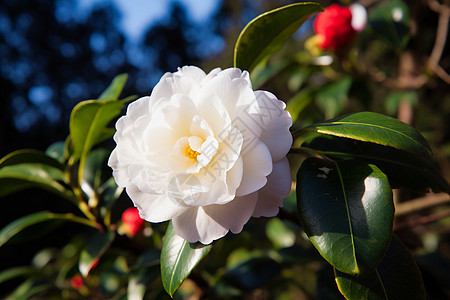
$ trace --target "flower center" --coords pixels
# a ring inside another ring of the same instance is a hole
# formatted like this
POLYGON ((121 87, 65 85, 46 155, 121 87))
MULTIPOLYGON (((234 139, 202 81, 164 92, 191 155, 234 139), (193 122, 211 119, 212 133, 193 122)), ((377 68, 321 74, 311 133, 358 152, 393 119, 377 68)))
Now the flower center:
POLYGON ((200 153, 191 149, 190 147, 186 147, 185 153, 186 157, 193 159, 195 159, 196 160, 198 155, 200 155, 200 153))

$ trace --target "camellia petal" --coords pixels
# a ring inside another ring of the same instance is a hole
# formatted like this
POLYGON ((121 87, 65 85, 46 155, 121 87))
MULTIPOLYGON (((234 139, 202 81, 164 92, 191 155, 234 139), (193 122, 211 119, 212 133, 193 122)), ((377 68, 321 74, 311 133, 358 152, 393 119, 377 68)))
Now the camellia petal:
POLYGON ((285 104, 270 93, 263 91, 253 91, 248 72, 233 68, 222 70, 218 67, 207 74, 195 66, 186 66, 173 73, 165 73, 149 97, 143 97, 130 104, 125 115, 118 120, 114 137, 116 145, 108 161, 117 183, 124 188, 144 219, 150 222, 172 220, 176 233, 188 241, 207 244, 224 236, 230 231, 234 233, 240 232, 251 216, 272 216, 277 213, 284 197, 289 190, 291 182, 289 167, 285 156, 293 142, 289 129, 292 123, 289 113, 285 111, 285 104))
POLYGON ((260 189, 266 184, 267 180, 266 176, 272 172, 272 159, 269 150, 265 144, 259 141, 256 146, 243 157, 243 177, 240 185, 236 192, 236 196, 243 196, 251 193, 256 191, 260 189))
POLYGON ((263 126, 267 129, 261 134, 260 139, 269 149, 272 156, 272 161, 277 161, 286 156, 292 144, 292 136, 290 132, 285 129, 292 126, 292 119, 289 113, 285 110, 286 104, 278 99, 271 93, 264 91, 255 91, 255 95, 265 117, 261 121, 261 126, 263 126))
POLYGON ((237 197, 232 201, 224 205, 212 205, 200 207, 196 210, 190 209, 179 216, 173 219, 173 225, 177 233, 186 240, 190 242, 201 241, 206 245, 224 236, 230 230, 234 233, 238 233, 242 231, 244 225, 247 223, 256 204, 258 196, 256 193, 243 197, 237 197))
POLYGON ((171 201, 167 199, 167 195, 163 195, 144 193, 137 187, 133 185, 131 185, 126 188, 126 191, 138 209, 142 218, 148 221, 157 223, 169 220, 185 212, 188 208, 184 206, 178 205, 171 201), (164 202, 164 206, 160 205, 164 202))
POLYGON ((258 201, 252 216, 255 217, 272 217, 278 214, 279 208, 283 206, 282 200, 287 197, 291 189, 290 167, 287 159, 285 156, 283 159, 273 164, 273 171, 267 178, 267 183, 259 192, 259 196, 258 201))

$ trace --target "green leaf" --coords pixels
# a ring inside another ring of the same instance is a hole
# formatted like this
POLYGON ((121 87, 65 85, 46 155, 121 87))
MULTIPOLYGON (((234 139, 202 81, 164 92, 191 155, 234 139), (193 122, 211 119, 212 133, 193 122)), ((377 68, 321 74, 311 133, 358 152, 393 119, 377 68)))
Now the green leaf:
POLYGON ((212 247, 211 245, 204 245, 200 243, 189 243, 179 236, 176 233, 171 222, 170 222, 165 235, 161 255, 161 275, 164 288, 168 294, 172 297, 175 292, 181 284, 189 275, 199 262, 208 254, 212 247))
POLYGON ((128 288, 127 291, 128 299, 143 299, 147 288, 150 282, 159 277, 160 273, 159 262, 160 264, 160 251, 154 249, 145 253, 138 258, 136 263, 130 270, 131 272, 129 276, 128 288))
POLYGON ((310 143, 305 143, 302 147, 313 149, 319 154, 335 159, 347 159, 356 158, 375 165, 384 173, 388 176, 390 183, 393 188, 407 188, 419 192, 427 192, 430 187, 435 192, 445 192, 450 193, 450 185, 442 175, 436 164, 428 157, 372 143, 358 141, 350 139, 331 136, 322 136, 312 140, 310 143))
POLYGON ((409 39, 411 19, 408 7, 403 1, 397 0, 384 2, 384 4, 378 5, 372 10, 368 18, 369 25, 378 36, 387 42, 394 48, 398 50, 402 50, 407 46, 409 39))
POLYGON ((67 221, 74 222, 97 228, 97 224, 84 218, 78 217, 70 213, 64 214, 57 214, 45 211, 44 211, 31 214, 16 220, 1 229, 0 234, 0 247, 2 246, 17 234, 26 228, 43 222, 58 221, 67 221))
POLYGON ((256 68, 253 71, 250 75, 251 80, 253 87, 255 90, 259 88, 268 81, 284 70, 291 65, 293 59, 287 59, 275 62, 269 66, 264 66, 260 65, 256 68))
POLYGON ((99 207, 101 215, 107 225, 109 224, 111 215, 111 208, 122 192, 123 188, 119 188, 114 179, 111 175, 111 171, 107 164, 111 151, 104 149, 95 149, 89 153, 86 159, 81 188, 88 197, 88 203, 90 207, 99 207))
POLYGON ((61 142, 56 142, 52 144, 47 148, 45 153, 49 156, 56 160, 62 164, 63 164, 66 157, 65 156, 65 148, 66 146, 64 141, 59 141, 61 142))
POLYGON ((64 173, 59 169, 45 164, 35 163, 23 163, 19 164, 7 165, 0 169, 0 197, 10 194, 17 191, 34 187, 46 190, 71 201, 75 201, 75 197, 72 191, 62 184, 65 180, 64 173))
POLYGON ((271 54, 279 50, 284 44, 298 29, 312 13, 321 11, 322 7, 316 3, 308 3, 304 2, 285 6, 265 13, 252 20, 242 31, 239 36, 235 46, 234 57, 234 66, 243 70, 253 71, 252 69, 271 54))
POLYGON ((299 217, 305 231, 313 244, 324 258, 337 269, 343 272, 351 274, 358 274, 363 269, 376 267, 380 262, 389 245, 392 230, 394 211, 391 188, 387 178, 376 166, 368 164, 355 160, 350 160, 333 162, 317 158, 308 158, 303 163, 299 170, 297 177, 297 200, 299 217))
POLYGON ((230 287, 245 291, 250 291, 263 286, 268 283, 271 279, 281 271, 281 265, 272 258, 265 256, 261 256, 259 257, 254 257, 241 264, 225 273, 216 285, 214 289, 230 289, 230 287))
POLYGON ((98 100, 118 100, 128 78, 128 74, 121 74, 116 76, 106 90, 99 96, 98 100))
POLYGON ((316 87, 308 86, 307 86, 294 95, 287 103, 286 110, 290 113, 294 123, 295 122, 299 119, 300 115, 308 105, 312 102, 314 98, 313 95, 316 91, 316 87))
POLYGON ((413 257, 402 243, 394 235, 389 249, 379 267, 375 269, 366 271, 358 276, 353 276, 335 270, 336 282, 341 292, 347 299, 382 299, 399 300, 408 299, 415 300, 426 299, 425 290, 420 271, 413 257))
POLYGON ((266 234, 270 240, 274 245, 277 248, 290 247, 294 245, 296 237, 294 231, 290 228, 289 228, 287 224, 278 218, 273 218, 269 220, 266 226, 266 234))
POLYGON ((24 266, 20 266, 22 267, 16 267, 2 271, 0 273, 0 284, 7 281, 18 277, 22 277, 29 278, 33 276, 34 275, 38 274, 39 271, 36 268, 32 267, 24 266))
POLYGON ((316 102, 324 112, 327 119, 336 117, 343 110, 344 106, 350 87, 352 83, 352 78, 348 76, 334 82, 329 83, 323 86, 317 91, 316 96, 316 102))
POLYGON ((8 296, 7 300, 20 300, 37 299, 35 296, 41 294, 41 299, 43 295, 54 287, 54 285, 46 284, 47 283, 42 284, 41 282, 37 282, 33 279, 28 279, 22 283, 8 296))
POLYGON ((109 247, 113 241, 115 237, 115 233, 112 231, 108 231, 104 233, 96 233, 88 242, 85 248, 81 251, 78 267, 80 272, 83 276, 87 276, 91 270, 93 268, 100 258, 109 247))
POLYGON ((361 112, 314 124, 306 128, 305 132, 312 132, 324 135, 330 135, 379 144, 426 156, 431 156, 431 150, 425 138, 416 130, 410 126, 398 120, 381 114, 370 112, 361 112))
POLYGON ((86 159, 85 164, 83 176, 83 182, 82 187, 85 193, 91 198, 97 195, 101 186, 111 177, 111 172, 107 164, 108 159, 111 151, 104 149, 96 149, 89 153, 86 159))
POLYGON ((62 170, 63 170, 63 165, 59 161, 43 152, 37 150, 27 149, 21 149, 23 150, 18 150, 11 153, 7 155, 0 160, 0 168, 8 166, 20 164, 25 163, 35 163, 45 165, 62 170))
POLYGON ((388 114, 392 115, 396 115, 398 112, 399 105, 402 103, 408 103, 411 107, 415 107, 418 105, 419 97, 418 92, 415 90, 400 90, 398 91, 393 91, 389 93, 386 97, 385 102, 385 107, 388 114))
POLYGON ((124 105, 124 101, 112 101, 104 100, 100 101, 94 100, 87 100, 89 101, 84 101, 75 106, 72 112, 70 122, 70 129, 71 141, 73 148, 73 159, 80 159, 79 173, 79 182, 82 178, 84 165, 86 157, 92 147, 104 139, 105 129, 109 122, 118 115, 120 114, 121 109, 124 105))
POLYGON ((86 155, 93 146, 97 143, 99 138, 103 135, 106 127, 111 120, 120 114, 120 110, 124 105, 123 101, 92 100, 89 100, 78 103, 74 108, 71 114, 70 123, 70 133, 74 150, 73 154, 76 158, 80 158, 82 155, 86 155))

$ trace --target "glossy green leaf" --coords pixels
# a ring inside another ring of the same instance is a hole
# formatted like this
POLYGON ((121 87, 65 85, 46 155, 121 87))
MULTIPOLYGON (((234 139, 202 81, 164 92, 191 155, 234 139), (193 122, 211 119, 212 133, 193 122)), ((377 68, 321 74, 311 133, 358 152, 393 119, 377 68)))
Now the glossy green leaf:
POLYGON ((20 164, 8 165, 0 168, 0 197, 17 191, 34 187, 49 191, 74 202, 75 197, 72 191, 62 184, 65 180, 63 171, 57 168, 45 164, 35 163, 22 163, 20 164))
POLYGON ((363 269, 377 267, 389 245, 392 230, 394 211, 391 188, 387 178, 376 166, 368 164, 355 160, 350 160, 333 162, 317 158, 308 158, 303 163, 299 170, 297 177, 297 200, 299 217, 305 231, 313 244, 324 258, 337 269, 343 272, 351 274, 358 274, 363 269))
POLYGON ((171 222, 170 222, 165 235, 161 255, 161 275, 164 288, 169 295, 172 296, 184 280, 188 277, 191 272, 204 257, 208 254, 212 247, 211 245, 204 245, 200 243, 189 243, 179 236, 176 233, 171 222))
POLYGON ((248 23, 239 36, 235 46, 234 55, 234 66, 243 70, 252 71, 253 68, 265 59, 271 54, 279 50, 284 44, 298 29, 312 13, 321 11, 322 7, 316 3, 303 2, 289 5, 267 12, 259 16, 248 23))
POLYGON ((420 271, 413 257, 402 243, 395 237, 393 237, 390 247, 380 265, 375 269, 366 271, 358 276, 352 276, 335 270, 336 282, 341 292, 347 299, 360 299, 401 300, 405 299, 418 300, 426 299, 425 290, 420 271))
POLYGON ((111 231, 108 231, 104 233, 97 233, 90 239, 85 247, 81 252, 78 267, 80 272, 83 276, 87 276, 91 270, 93 268, 100 258, 109 247, 113 241, 115 237, 115 233, 111 231))
POLYGON ((124 105, 123 101, 92 100, 88 100, 79 103, 73 109, 70 120, 70 131, 72 142, 74 149, 74 156, 78 158, 85 154, 98 142, 98 138, 102 136, 104 130, 111 120, 120 114, 120 110, 124 105))
POLYGON ((445 192, 450 193, 450 185, 442 175, 436 164, 428 157, 372 143, 358 141, 350 139, 331 136, 320 136, 302 146, 315 150, 320 154, 335 159, 345 159, 356 158, 375 165, 384 173, 388 176, 390 183, 393 188, 407 188, 419 192, 427 192, 430 188, 435 192, 445 192))
POLYGON ((88 100, 80 103, 73 109, 70 121, 70 128, 71 142, 73 146, 73 155, 75 159, 80 159, 79 173, 79 179, 81 182, 85 159, 92 147, 103 140, 106 127, 111 120, 120 114, 121 109, 124 105, 124 101, 113 101, 103 100, 99 101, 95 100, 88 100))
POLYGON ((11 153, 3 157, 0 161, 0 168, 8 166, 20 164, 25 163, 29 163, 27 164, 33 163, 45 165, 62 170, 63 166, 59 161, 43 152, 37 150, 27 149, 18 150, 11 153))
POLYGON ((408 7, 402 0, 395 0, 391 1, 387 1, 383 4, 378 5, 369 13, 368 22, 373 31, 381 38, 390 44, 394 49, 401 50, 407 46, 409 40, 411 19, 408 7))
POLYGON ((16 220, 1 229, 0 234, 0 247, 10 240, 14 236, 26 228, 43 222, 60 221, 67 221, 74 222, 97 228, 96 224, 91 221, 81 217, 76 216, 70 213, 64 214, 59 214, 43 211, 31 214, 16 220))
POLYGON ((348 93, 352 82, 352 77, 345 77, 337 81, 329 83, 321 87, 316 93, 316 101, 318 105, 324 113, 326 119, 333 118, 340 114, 343 109, 346 102, 348 93))
POLYGON ((128 78, 128 74, 121 74, 116 76, 106 90, 99 96, 98 100, 118 100, 120 95, 121 94, 126 82, 128 78))
POLYGON ((314 124, 308 127, 304 132, 310 132, 341 137, 379 144, 426 156, 431 156, 431 150, 425 138, 416 130, 412 127, 398 120, 381 114, 370 112, 361 112, 314 124))

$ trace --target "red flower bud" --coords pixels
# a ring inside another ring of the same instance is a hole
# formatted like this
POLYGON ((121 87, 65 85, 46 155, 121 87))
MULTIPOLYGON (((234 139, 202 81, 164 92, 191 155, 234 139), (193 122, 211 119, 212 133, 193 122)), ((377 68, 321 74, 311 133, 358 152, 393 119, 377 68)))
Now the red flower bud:
POLYGON ((347 47, 351 42, 355 36, 356 32, 352 25, 352 13, 350 8, 341 6, 338 4, 332 4, 316 17, 314 24, 314 30, 320 37, 318 44, 322 49, 335 51, 347 47))
POLYGON ((79 289, 84 285, 83 276, 82 278, 81 274, 76 274, 76 275, 72 277, 70 281, 71 285, 73 288, 78 290, 79 289))
POLYGON ((125 210, 122 215, 122 221, 126 228, 128 233, 133 236, 134 235, 139 232, 143 229, 145 224, 145 220, 140 217, 138 209, 134 207, 132 207, 125 210))

